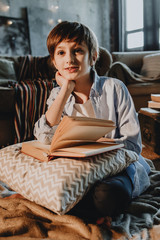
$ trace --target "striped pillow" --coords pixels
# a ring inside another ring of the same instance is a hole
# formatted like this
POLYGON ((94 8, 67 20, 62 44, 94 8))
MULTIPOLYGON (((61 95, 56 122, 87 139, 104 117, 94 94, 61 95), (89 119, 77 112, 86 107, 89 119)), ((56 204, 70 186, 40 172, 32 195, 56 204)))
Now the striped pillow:
POLYGON ((151 54, 144 56, 143 61, 143 65, 141 71, 141 75, 142 75, 149 78, 154 79, 158 77, 160 77, 160 53, 154 53, 156 54, 151 54))
POLYGON ((131 163, 137 160, 138 156, 135 152, 123 149, 115 150, 92 157, 84 159, 58 158, 48 162, 42 162, 34 158, 21 153, 21 143, 6 147, 0 150, 0 180, 8 184, 12 189, 28 199, 37 203, 38 204, 43 206, 60 215, 64 214, 74 207, 78 203, 93 184, 104 177, 115 174, 121 171, 131 163))

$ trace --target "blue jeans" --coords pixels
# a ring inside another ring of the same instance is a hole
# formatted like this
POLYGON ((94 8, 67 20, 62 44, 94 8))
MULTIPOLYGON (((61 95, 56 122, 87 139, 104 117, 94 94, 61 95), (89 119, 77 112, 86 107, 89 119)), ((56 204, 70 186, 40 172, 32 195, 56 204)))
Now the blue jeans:
POLYGON ((85 219, 86 218, 90 220, 95 220, 99 217, 107 216, 111 216, 112 217, 124 212, 128 206, 132 199, 132 194, 133 188, 132 183, 129 177, 126 172, 127 171, 124 171, 112 177, 108 177, 96 182, 92 188, 86 195, 69 213, 85 219))

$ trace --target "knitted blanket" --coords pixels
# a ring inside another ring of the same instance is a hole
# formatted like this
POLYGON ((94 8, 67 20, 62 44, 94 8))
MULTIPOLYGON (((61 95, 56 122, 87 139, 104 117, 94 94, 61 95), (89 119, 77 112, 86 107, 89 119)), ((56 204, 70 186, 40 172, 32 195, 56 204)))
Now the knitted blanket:
POLYGON ((113 63, 108 73, 108 76, 111 77, 119 79, 124 82, 125 85, 136 83, 151 82, 160 82, 160 77, 154 78, 150 79, 152 78, 145 77, 141 75, 136 73, 130 69, 127 65, 121 62, 116 62, 114 63, 113 63))

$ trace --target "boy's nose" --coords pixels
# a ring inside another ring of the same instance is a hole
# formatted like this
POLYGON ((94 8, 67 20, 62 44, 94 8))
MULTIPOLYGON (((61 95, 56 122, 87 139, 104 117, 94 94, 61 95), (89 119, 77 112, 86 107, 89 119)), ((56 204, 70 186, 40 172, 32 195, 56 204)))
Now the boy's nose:
POLYGON ((67 55, 66 62, 70 64, 70 63, 74 63, 75 59, 75 57, 73 53, 68 53, 67 55))

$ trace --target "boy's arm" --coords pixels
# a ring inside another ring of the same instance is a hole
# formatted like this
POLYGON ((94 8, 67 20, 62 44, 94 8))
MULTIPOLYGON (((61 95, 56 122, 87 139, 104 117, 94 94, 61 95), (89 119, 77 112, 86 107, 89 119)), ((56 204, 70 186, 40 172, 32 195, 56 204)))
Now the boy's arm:
POLYGON ((55 100, 54 100, 52 104, 49 108, 46 113, 46 119, 47 123, 50 127, 54 127, 52 126, 59 124, 62 114, 65 105, 68 98, 73 90, 75 86, 75 82, 73 81, 67 80, 63 78, 63 77, 58 74, 60 73, 56 73, 56 79, 57 83, 61 86, 61 89, 55 100))
POLYGON ((73 90, 75 85, 74 81, 70 81, 70 84, 63 85, 63 79, 60 80, 62 81, 58 81, 56 77, 57 84, 61 86, 61 88, 58 88, 58 92, 55 87, 51 92, 50 96, 47 101, 48 109, 45 115, 42 115, 40 119, 35 123, 34 130, 34 135, 38 141, 39 141, 45 144, 50 144, 52 139, 60 120, 63 113, 64 106, 70 94, 73 90), (53 121, 52 124, 49 122, 49 118, 50 119, 53 121), (46 116, 46 115, 48 115, 48 120, 46 116), (51 125, 54 124, 53 126, 51 125), (68 85, 68 89, 67 87, 68 85))

